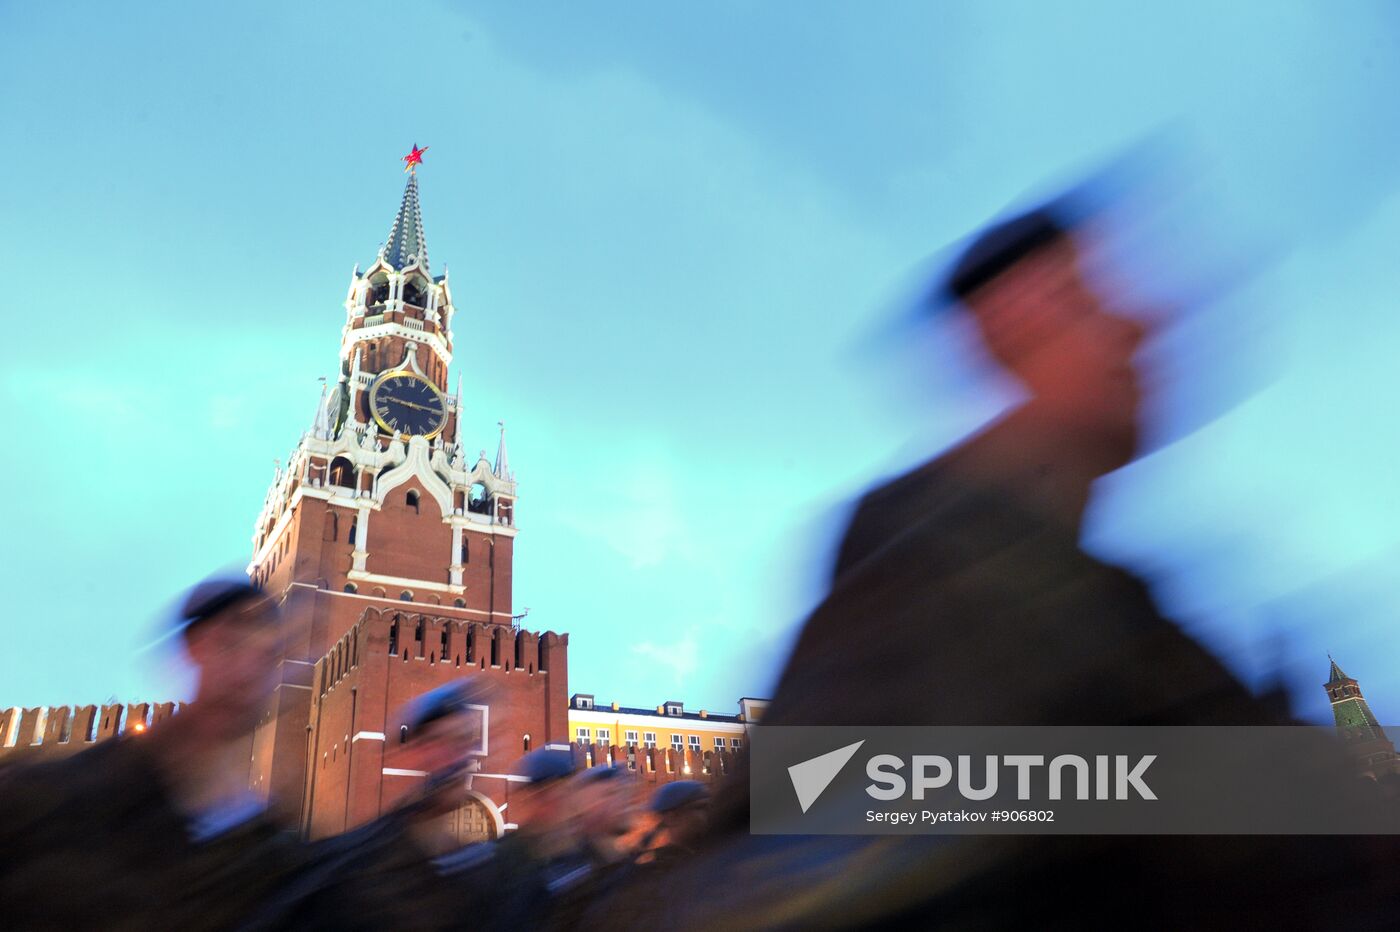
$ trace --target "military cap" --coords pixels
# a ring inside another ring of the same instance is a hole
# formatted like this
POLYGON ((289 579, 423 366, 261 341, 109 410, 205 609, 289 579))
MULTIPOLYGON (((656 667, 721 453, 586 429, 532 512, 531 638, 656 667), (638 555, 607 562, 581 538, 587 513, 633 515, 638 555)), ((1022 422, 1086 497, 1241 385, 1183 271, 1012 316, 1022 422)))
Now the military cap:
POLYGON ((622 774, 622 768, 611 765, 598 765, 582 771, 579 776, 579 783, 594 783, 612 779, 622 774))
POLYGON ((1075 223, 1067 207, 1052 204, 1035 208, 1010 219, 993 225, 974 238, 957 260, 943 285, 946 297, 954 301, 961 301, 1036 250, 1066 236, 1075 223))
POLYGON ((469 706, 483 704, 488 691, 484 686, 475 684, 476 677, 464 677, 435 688, 410 700, 403 708, 403 724, 407 726, 410 734, 415 734, 426 725, 464 710, 469 706))
POLYGON ((199 583, 190 591, 181 607, 175 627, 175 631, 187 633, 198 625, 235 606, 263 598, 265 594, 262 588, 251 583, 245 578, 211 577, 199 583))
POLYGON ((705 800, 708 795, 705 785, 697 780, 680 780, 665 784, 656 790, 651 799, 650 807, 653 812, 660 814, 670 812, 690 804, 705 800))
POLYGON ((543 748, 532 751, 521 758, 514 767, 515 773, 526 778, 533 785, 572 775, 575 767, 572 753, 568 750, 549 748, 543 748))

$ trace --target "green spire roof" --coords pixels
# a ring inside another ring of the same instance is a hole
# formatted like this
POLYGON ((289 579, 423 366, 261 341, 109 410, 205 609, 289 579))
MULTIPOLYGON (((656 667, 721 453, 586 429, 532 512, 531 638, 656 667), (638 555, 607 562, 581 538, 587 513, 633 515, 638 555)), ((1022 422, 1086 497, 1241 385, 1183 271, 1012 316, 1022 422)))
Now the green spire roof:
POLYGON ((1329 654, 1330 667, 1328 684, 1338 683, 1353 679, 1345 674, 1329 654))
POLYGON ((416 173, 410 173, 398 213, 382 251, 383 258, 393 268, 400 271, 416 261, 424 271, 428 271, 428 255, 420 208, 416 173))

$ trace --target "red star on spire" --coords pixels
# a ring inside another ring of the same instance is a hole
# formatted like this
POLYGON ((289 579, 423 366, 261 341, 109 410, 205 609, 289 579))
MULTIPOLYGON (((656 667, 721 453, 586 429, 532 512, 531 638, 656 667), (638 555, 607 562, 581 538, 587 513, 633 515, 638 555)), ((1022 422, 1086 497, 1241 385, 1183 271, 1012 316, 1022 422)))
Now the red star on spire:
POLYGON ((424 147, 420 149, 415 142, 410 153, 401 159, 406 163, 405 168, 405 172, 414 172, 417 165, 421 164, 423 160, 423 154, 427 151, 429 147, 424 147))

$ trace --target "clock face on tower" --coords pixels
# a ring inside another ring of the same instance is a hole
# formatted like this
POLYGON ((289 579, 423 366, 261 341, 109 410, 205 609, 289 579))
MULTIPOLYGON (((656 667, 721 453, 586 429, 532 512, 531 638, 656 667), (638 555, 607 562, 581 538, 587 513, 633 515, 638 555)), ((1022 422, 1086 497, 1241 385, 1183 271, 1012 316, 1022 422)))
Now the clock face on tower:
POLYGON ((440 391, 426 378, 408 370, 396 370, 381 374, 371 385, 369 396, 370 411, 377 424, 384 430, 404 439, 414 436, 421 436, 430 439, 440 433, 446 424, 446 402, 440 391))

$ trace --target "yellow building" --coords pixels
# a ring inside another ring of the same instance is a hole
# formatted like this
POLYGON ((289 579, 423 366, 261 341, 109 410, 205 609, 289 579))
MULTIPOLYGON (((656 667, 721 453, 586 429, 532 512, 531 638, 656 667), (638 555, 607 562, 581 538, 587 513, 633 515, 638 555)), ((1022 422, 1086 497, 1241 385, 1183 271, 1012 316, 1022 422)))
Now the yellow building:
POLYGON ((655 707, 639 708, 597 703, 593 695, 579 693, 571 696, 568 712, 569 733, 573 744, 584 751, 587 766, 611 763, 649 774, 676 779, 708 775, 721 769, 713 763, 721 759, 726 762, 747 745, 748 727, 759 720, 768 700, 740 698, 737 714, 687 710, 683 702, 671 699, 655 707))

